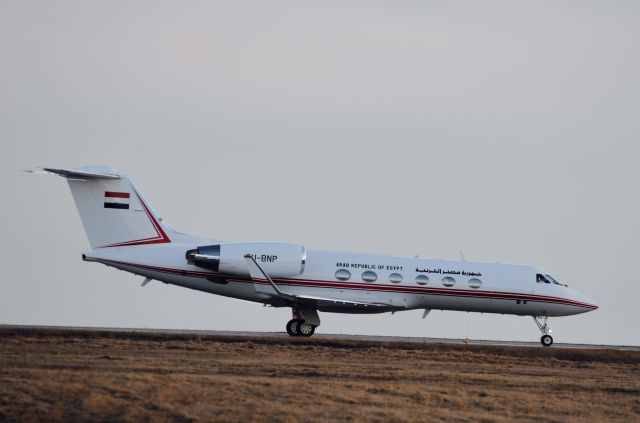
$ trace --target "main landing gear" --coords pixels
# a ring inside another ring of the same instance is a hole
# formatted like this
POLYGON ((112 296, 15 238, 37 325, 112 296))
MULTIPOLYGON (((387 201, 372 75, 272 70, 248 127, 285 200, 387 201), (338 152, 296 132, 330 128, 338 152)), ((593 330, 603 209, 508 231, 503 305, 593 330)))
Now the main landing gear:
POLYGON ((309 337, 313 335, 315 331, 316 326, 307 323, 303 320, 297 319, 291 319, 286 326, 287 333, 291 336, 302 336, 309 337))
POLYGON ((547 322, 548 316, 543 316, 543 320, 541 322, 542 317, 533 316, 534 321, 539 328, 543 335, 540 340, 541 344, 545 347, 550 347, 553 343, 553 339, 550 333, 552 332, 547 322))
POLYGON ((310 308, 293 308, 293 318, 287 323, 286 328, 287 333, 291 336, 302 336, 309 337, 313 335, 317 326, 319 326, 320 320, 316 309, 310 308))

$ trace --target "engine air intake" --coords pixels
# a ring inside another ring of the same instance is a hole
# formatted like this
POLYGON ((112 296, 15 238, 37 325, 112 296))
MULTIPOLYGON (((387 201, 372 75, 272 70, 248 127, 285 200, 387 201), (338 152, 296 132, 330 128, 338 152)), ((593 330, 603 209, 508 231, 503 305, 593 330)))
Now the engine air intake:
POLYGON ((240 276, 249 276, 249 270, 244 255, 251 255, 271 278, 283 278, 297 276, 303 273, 306 262, 306 250, 304 246, 298 244, 280 243, 224 243, 197 247, 186 252, 186 259, 189 264, 224 274, 240 276))
POLYGON ((188 263, 214 271, 218 273, 220 260, 220 244, 214 245, 197 247, 196 249, 188 250, 186 254, 186 258, 188 263))

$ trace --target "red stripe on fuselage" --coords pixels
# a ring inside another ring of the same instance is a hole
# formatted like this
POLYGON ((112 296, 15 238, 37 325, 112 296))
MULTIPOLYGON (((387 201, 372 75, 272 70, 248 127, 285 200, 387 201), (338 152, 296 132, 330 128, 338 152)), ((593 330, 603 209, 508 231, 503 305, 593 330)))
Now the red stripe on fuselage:
MULTIPOLYGON (((495 291, 475 291, 445 288, 379 285, 360 283, 348 283, 333 281, 294 279, 278 279, 274 281, 280 285, 341 289, 366 290, 384 292, 395 292, 428 295, 451 296, 461 297, 520 300, 570 305, 584 308, 597 309, 595 305, 558 297, 495 291)), ((202 272, 160 267, 110 260, 98 260, 106 264, 111 263, 165 273, 183 276, 205 278, 210 276, 227 278, 238 282, 268 284, 267 280, 256 280, 249 278, 210 272, 202 272)))

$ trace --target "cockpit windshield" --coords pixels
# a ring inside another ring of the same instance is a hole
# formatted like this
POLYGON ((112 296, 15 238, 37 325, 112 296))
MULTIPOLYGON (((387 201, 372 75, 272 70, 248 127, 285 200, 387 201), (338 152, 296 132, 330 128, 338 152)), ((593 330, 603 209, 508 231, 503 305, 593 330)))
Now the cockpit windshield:
POLYGON ((551 276, 547 274, 543 276, 545 276, 548 279, 554 284, 559 285, 564 285, 560 283, 551 276))
POLYGON ((556 280, 551 276, 548 274, 537 274, 536 278, 536 282, 539 283, 556 284, 554 285, 568 286, 561 283, 556 280))

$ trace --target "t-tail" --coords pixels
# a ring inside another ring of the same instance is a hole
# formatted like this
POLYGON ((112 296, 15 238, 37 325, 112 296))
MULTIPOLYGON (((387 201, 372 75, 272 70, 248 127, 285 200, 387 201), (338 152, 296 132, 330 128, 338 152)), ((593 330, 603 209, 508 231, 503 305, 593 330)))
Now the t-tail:
POLYGON ((83 166, 72 170, 44 168, 36 173, 49 173, 58 175, 66 178, 92 249, 113 247, 146 245, 168 243, 172 241, 170 235, 172 231, 165 224, 128 177, 106 166, 83 166))

